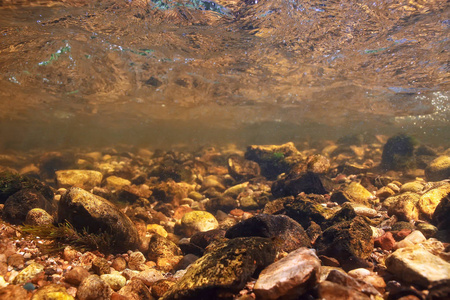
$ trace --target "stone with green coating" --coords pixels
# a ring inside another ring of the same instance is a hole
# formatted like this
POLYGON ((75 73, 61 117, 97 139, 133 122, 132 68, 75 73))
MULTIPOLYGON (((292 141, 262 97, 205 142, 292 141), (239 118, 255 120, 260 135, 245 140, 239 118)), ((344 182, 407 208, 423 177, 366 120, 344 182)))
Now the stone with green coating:
POLYGON ((248 237, 244 238, 237 238, 213 244, 210 251, 191 265, 183 277, 164 295, 163 300, 182 299, 219 299, 230 298, 231 293, 235 293, 241 290, 256 271, 261 270, 273 262, 276 255, 275 242, 271 239, 256 237, 248 237))

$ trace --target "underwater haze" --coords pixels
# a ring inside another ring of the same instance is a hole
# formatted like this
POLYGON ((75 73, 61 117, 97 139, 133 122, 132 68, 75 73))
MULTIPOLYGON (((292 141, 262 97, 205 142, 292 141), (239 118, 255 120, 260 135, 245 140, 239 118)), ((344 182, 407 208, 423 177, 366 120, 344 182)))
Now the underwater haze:
POLYGON ((450 2, 435 0, 310 1, 296 0, 208 0, 64 1, 0 0, 0 149, 58 148, 89 145, 102 146, 123 143, 153 147, 180 145, 196 146, 207 143, 278 143, 306 139, 325 139, 366 132, 378 134, 410 133, 429 143, 444 143, 450 141, 449 65, 450 33, 450 2))

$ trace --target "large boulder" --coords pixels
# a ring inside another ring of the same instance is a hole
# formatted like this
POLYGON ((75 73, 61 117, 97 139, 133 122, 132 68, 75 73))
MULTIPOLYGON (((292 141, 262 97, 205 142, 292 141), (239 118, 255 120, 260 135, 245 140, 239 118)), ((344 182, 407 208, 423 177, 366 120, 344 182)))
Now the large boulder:
POLYGON ((225 237, 229 238, 246 237, 254 236, 267 238, 278 237, 282 241, 279 249, 284 251, 289 252, 301 247, 310 247, 311 243, 307 233, 301 225, 289 217, 284 215, 275 215, 261 214, 246 220, 244 220, 228 229, 226 233, 225 237))
POLYGON ((106 200, 98 196, 92 194, 80 188, 69 188, 60 200, 58 210, 58 222, 68 222, 73 225, 76 230, 87 230, 94 233, 107 233, 111 235, 111 251, 121 251, 134 250, 140 246, 140 239, 136 228, 130 219, 113 204, 106 200))
POLYGON ((166 300, 177 299, 226 299, 230 298, 231 294, 240 291, 254 274, 269 265, 274 261, 276 254, 275 246, 271 239, 256 237, 248 238, 237 238, 217 243, 212 246, 210 251, 192 264, 187 270, 183 277, 166 293, 162 299, 166 300))
POLYGON ((56 211, 56 204, 52 199, 48 199, 43 196, 40 192, 34 189, 22 189, 9 197, 6 201, 3 212, 3 218, 8 221, 14 224, 20 224, 25 222, 27 215, 29 211, 35 208, 40 208, 44 210, 50 214, 54 214, 56 211))

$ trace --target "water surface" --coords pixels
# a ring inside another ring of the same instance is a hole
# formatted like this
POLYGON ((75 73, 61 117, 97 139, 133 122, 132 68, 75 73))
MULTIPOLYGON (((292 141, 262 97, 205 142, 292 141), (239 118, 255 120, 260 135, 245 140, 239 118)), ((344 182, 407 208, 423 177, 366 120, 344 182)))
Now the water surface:
POLYGON ((212 142, 269 143, 316 138, 336 138, 342 135, 365 132, 388 134, 405 131, 430 141, 441 142, 450 140, 448 119, 450 114, 449 91, 450 5, 448 1, 418 0, 393 1, 389 0, 361 1, 226 0, 76 1, 24 1, 2 0, 0 4, 0 118, 1 148, 23 148, 125 143, 154 146, 181 144, 195 145, 212 142))

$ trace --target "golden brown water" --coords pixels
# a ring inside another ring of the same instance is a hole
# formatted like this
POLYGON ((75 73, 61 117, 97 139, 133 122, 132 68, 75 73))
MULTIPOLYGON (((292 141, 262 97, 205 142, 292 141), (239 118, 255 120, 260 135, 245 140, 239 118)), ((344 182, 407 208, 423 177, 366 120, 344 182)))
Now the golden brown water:
POLYGON ((295 1, 291 0, 241 1, 171 0, 135 1, 4 1, 0 2, 0 149, 129 143, 153 146, 218 142, 257 143, 272 143, 309 138, 330 138, 366 131, 389 134, 404 130, 425 139, 441 143, 450 140, 449 125, 449 56, 450 6, 448 1, 386 1, 295 1))

